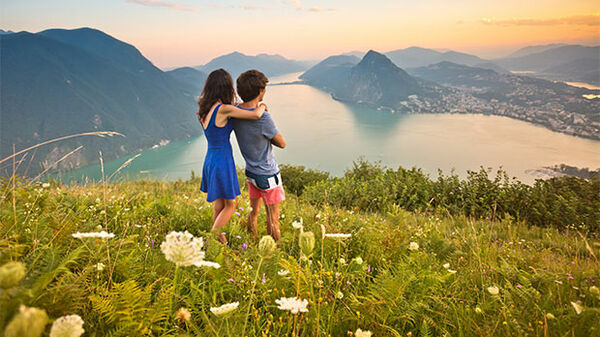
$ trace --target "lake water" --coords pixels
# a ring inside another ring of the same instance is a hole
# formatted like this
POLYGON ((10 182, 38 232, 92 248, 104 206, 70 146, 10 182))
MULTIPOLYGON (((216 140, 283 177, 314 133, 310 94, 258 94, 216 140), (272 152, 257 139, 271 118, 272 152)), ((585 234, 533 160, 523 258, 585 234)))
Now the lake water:
MULTIPOLYGON (((468 170, 476 170, 481 166, 497 169, 501 167, 509 173, 524 182, 531 183, 539 176, 544 176, 537 169, 563 163, 577 167, 600 168, 600 142, 557 133, 536 125, 504 117, 475 114, 395 114, 347 104, 336 101, 327 93, 306 85, 269 85, 265 99, 276 123, 288 143, 287 149, 275 149, 275 154, 279 162, 305 166, 328 171, 339 176, 360 157, 392 167, 418 167, 435 177, 438 169, 448 173, 453 169, 463 178, 468 170)), ((204 135, 196 138, 175 142, 159 148, 142 151, 140 156, 112 179, 133 179, 143 177, 168 180, 188 179, 192 170, 200 175, 206 148, 204 135)), ((94 165, 60 175, 66 181, 98 180, 101 176, 99 165, 94 165)), ((129 157, 105 163, 105 170, 109 176, 129 157)), ((288 82, 297 79, 298 73, 271 79, 271 83, 288 82)), ((235 159, 239 168, 245 165, 232 135, 235 159)))

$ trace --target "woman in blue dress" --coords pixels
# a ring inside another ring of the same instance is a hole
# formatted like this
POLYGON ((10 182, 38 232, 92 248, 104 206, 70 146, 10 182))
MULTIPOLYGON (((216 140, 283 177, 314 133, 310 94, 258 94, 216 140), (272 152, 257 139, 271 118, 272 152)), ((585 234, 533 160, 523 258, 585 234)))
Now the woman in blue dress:
POLYGON ((207 193, 207 202, 214 202, 212 231, 217 235, 220 242, 226 243, 226 237, 221 232, 235 211, 237 196, 241 194, 230 140, 230 136, 233 129, 231 118, 252 119, 259 119, 267 108, 263 104, 253 111, 246 110, 238 108, 234 105, 236 96, 232 78, 228 72, 223 69, 218 69, 209 74, 198 102, 199 107, 198 118, 201 123, 208 143, 208 147, 204 163, 201 181, 201 191, 207 193))

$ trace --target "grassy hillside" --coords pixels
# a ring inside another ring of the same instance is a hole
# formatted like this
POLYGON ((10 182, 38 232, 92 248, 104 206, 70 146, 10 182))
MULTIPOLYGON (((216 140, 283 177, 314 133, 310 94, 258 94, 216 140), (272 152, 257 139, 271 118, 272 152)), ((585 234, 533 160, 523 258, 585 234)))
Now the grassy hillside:
MULTIPOLYGON (((141 181, 89 186, 61 186, 54 183, 29 185, 4 182, 0 187, 0 265, 16 260, 25 266, 25 277, 19 281, 17 272, 6 273, 6 264, 0 270, 0 332, 11 322, 14 329, 19 305, 44 309, 51 321, 64 315, 77 314, 84 319, 85 336, 359 336, 356 329, 369 330, 376 336, 600 336, 599 240, 567 227, 563 230, 529 226, 508 216, 496 221, 485 215, 469 217, 438 208, 408 210, 398 202, 386 201, 386 207, 372 208, 350 203, 336 203, 329 183, 342 188, 343 178, 327 179, 326 174, 295 168, 285 168, 298 179, 289 179, 289 192, 282 206, 281 225, 282 239, 271 256, 244 229, 248 209, 247 192, 243 191, 238 211, 226 229, 229 246, 220 245, 210 234, 212 208, 199 189, 199 179, 174 182, 141 181), (187 231, 204 239, 205 259, 219 264, 221 268, 178 266, 167 259, 159 247, 170 231, 187 231), (308 301, 307 312, 296 314, 277 308, 276 299, 297 296, 308 301), (115 235, 110 239, 76 238, 71 235, 77 232, 98 232, 102 230, 115 235), (237 301, 240 305, 229 314, 215 315, 209 308, 237 301), (311 251, 310 236, 291 226, 302 219, 304 232, 313 232, 315 241, 311 251), (322 228, 328 233, 349 233, 351 238, 322 238, 322 228), (315 197, 317 190, 330 195, 323 201, 315 197), (304 252, 298 246, 302 236, 304 252)), ((265 234, 263 212, 259 218, 259 237, 265 234)))

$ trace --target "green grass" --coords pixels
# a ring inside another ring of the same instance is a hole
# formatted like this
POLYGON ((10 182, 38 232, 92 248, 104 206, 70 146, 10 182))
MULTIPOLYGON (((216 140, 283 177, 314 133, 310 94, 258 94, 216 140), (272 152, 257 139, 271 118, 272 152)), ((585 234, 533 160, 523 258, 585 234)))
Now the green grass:
MULTIPOLYGON (((385 211, 370 212, 311 203, 290 193, 282 204, 281 240, 274 256, 260 260, 258 242, 244 231, 248 203, 246 190, 239 199, 239 215, 234 215, 226 229, 229 246, 223 246, 210 236, 212 207, 199 190, 199 179, 185 182, 141 181, 89 186, 17 185, 13 195, 12 184, 0 184, 0 265, 10 261, 21 261, 26 267, 26 276, 16 287, 0 290, 0 332, 11 321, 21 304, 46 310, 51 320, 67 314, 79 314, 84 320, 85 336, 240 336, 246 322, 245 335, 253 336, 347 336, 358 328, 371 331, 376 336, 600 336, 600 298, 589 288, 600 283, 600 243, 575 231, 527 226, 508 217, 498 221, 481 220, 432 212, 413 213, 391 204, 385 211), (205 239, 206 260, 218 262, 222 268, 177 267, 166 259, 159 246, 169 231, 185 231, 205 239), (298 244, 299 232, 290 225, 302 217, 305 230, 315 233, 316 243, 310 258, 302 258, 298 244), (308 312, 296 315, 278 309, 275 300, 293 295, 309 300, 308 312), (116 237, 106 240, 73 238, 72 233, 99 231, 114 233, 116 237), (208 308, 239 300, 239 307, 227 316, 215 316, 208 308), (321 225, 330 233, 352 233, 352 238, 340 240, 321 237, 321 225), (192 317, 188 323, 176 318, 175 311, 182 307, 189 309, 192 317), (584 309, 578 314, 570 302, 579 302, 584 309), (499 295, 493 295, 486 289, 491 286, 499 287, 499 295), (418 242, 419 250, 408 249, 410 242, 418 242), (291 273, 283 277, 277 273, 284 268, 291 273), (96 267, 99 262, 107 266, 101 271, 96 267)), ((259 218, 259 237, 266 234, 263 210, 259 218)))

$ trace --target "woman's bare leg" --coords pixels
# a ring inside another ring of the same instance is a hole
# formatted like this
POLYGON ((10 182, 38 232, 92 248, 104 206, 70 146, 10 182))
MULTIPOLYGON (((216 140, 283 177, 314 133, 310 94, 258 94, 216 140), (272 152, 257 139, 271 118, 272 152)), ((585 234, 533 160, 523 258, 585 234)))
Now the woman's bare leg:
POLYGON ((235 211, 236 201, 235 199, 218 199, 223 201, 223 207, 221 211, 217 215, 213 224, 212 231, 217 233, 219 237, 219 241, 223 243, 227 243, 225 236, 220 233, 226 225, 235 211))
POLYGON ((213 223, 213 225, 217 217, 222 210, 224 206, 224 199, 217 199, 214 204, 212 219, 213 223))

